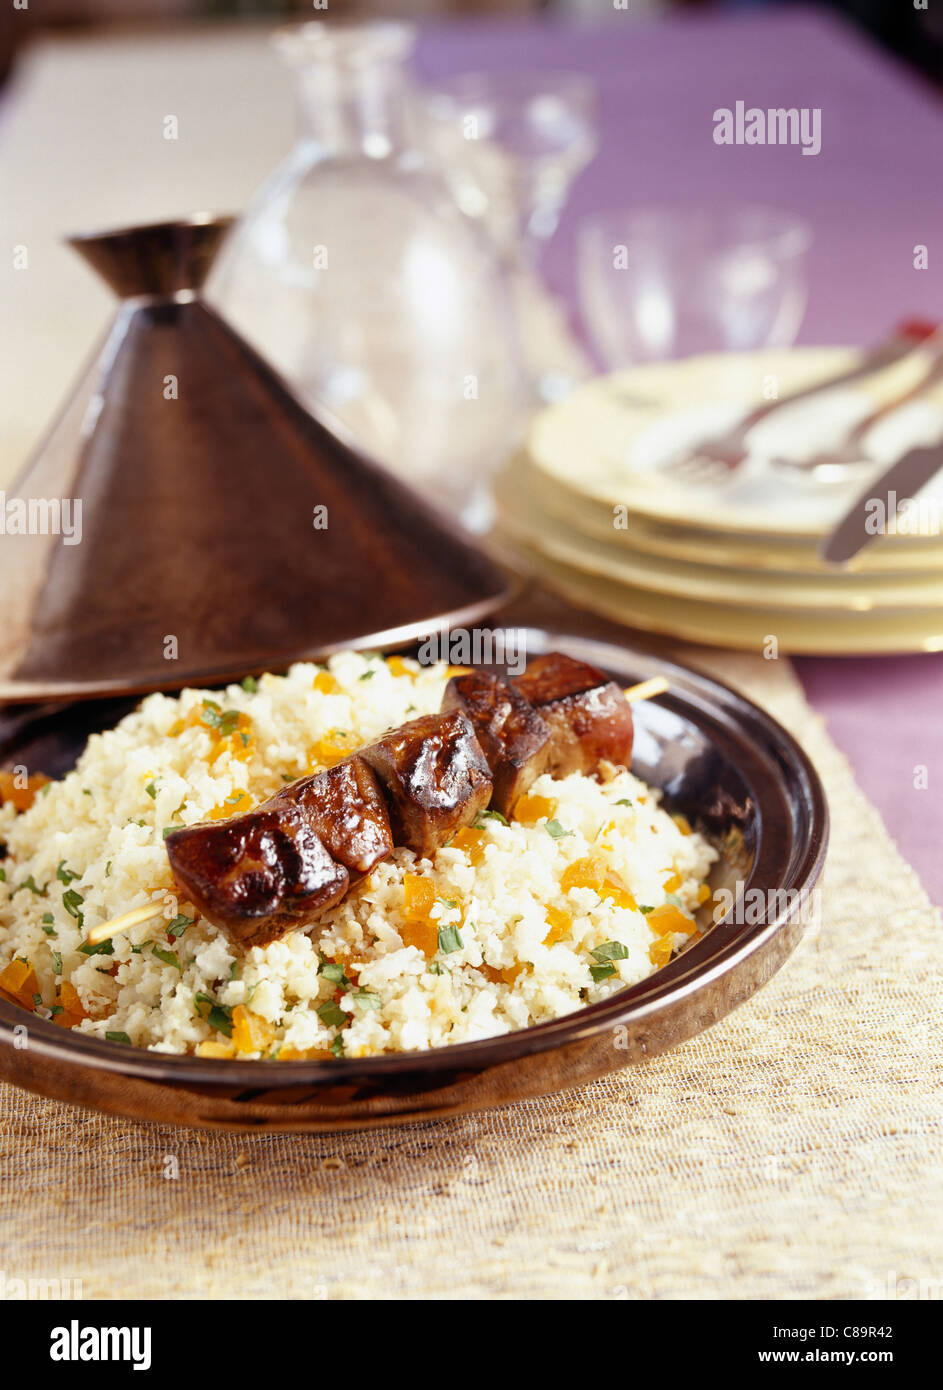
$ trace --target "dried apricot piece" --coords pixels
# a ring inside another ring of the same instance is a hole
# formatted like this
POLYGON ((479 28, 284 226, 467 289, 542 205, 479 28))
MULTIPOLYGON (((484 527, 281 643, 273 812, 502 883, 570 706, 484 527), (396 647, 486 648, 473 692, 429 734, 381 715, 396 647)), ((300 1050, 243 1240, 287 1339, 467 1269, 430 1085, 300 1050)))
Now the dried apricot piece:
POLYGON ((541 819, 548 819, 552 817, 556 808, 556 802, 552 799, 537 795, 524 794, 514 805, 512 814, 513 819, 524 825, 533 825, 541 819))
POLYGON ((65 1013, 78 1022, 89 1016, 83 1005, 77 990, 69 981, 62 981, 59 992, 59 1003, 65 1013))
POLYGON ((484 854, 484 833, 480 830, 473 827, 463 827, 456 834, 450 842, 448 847, 458 849, 467 854, 473 866, 479 864, 484 854))
POLYGON ((207 815, 207 820, 221 820, 251 810, 254 804, 253 800, 245 790, 237 789, 227 800, 211 809, 207 815))
POLYGON ((613 875, 608 875, 599 891, 602 898, 612 901, 616 906, 634 911, 638 911, 638 904, 633 894, 613 875))
POLYGON ((546 912, 546 918, 549 929, 543 940, 543 945, 548 946, 564 939, 571 934, 572 926, 572 918, 567 912, 551 906, 546 912))
POLYGON ((2 771, 0 775, 0 803, 11 803, 17 812, 26 811, 33 805, 35 798, 41 788, 50 782, 50 778, 41 773, 27 775, 24 786, 22 776, 8 771, 2 771))
POLYGON ((429 920, 414 919, 406 921, 400 930, 400 936, 406 946, 414 946, 418 949, 429 959, 433 958, 438 950, 438 929, 437 924, 429 920))
POLYGON ((15 999, 23 1008, 33 1011, 35 1007, 34 998, 40 991, 37 977, 34 969, 30 962, 22 958, 14 958, 0 973, 0 989, 15 999))
POLYGON ((196 1055, 203 1058, 224 1059, 232 1059, 236 1054, 236 1047, 231 1043, 225 1043, 211 1040, 207 1040, 197 1045, 196 1050, 196 1055))
POLYGON ((564 871, 561 877, 561 888, 565 892, 572 888, 591 888, 599 892, 605 883, 606 875, 606 867, 602 861, 594 857, 583 857, 572 862, 564 871))
POLYGON ((649 959, 654 966, 661 967, 669 961, 673 952, 673 938, 669 935, 655 940, 649 947, 649 959))
POLYGON ((252 1013, 240 1004, 233 1009, 232 1018, 232 1042, 236 1052, 243 1053, 266 1052, 274 1041, 275 1029, 268 1021, 258 1015, 252 1013))
POLYGON ((652 931, 658 935, 670 933, 682 933, 690 935, 697 932, 698 928, 694 920, 672 904, 667 904, 652 910, 648 915, 648 923, 652 931))
POLYGON ((309 763, 314 766, 331 767, 342 761, 352 752, 356 751, 360 745, 357 736, 349 731, 333 729, 325 737, 316 741, 308 751, 309 763))

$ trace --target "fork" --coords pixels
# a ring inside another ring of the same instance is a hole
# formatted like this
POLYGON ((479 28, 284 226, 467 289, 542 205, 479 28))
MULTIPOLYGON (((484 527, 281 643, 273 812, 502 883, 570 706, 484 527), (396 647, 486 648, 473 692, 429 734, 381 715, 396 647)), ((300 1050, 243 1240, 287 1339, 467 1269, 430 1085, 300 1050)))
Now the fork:
MULTIPOLYGON (((939 362, 943 356, 943 326, 936 326, 928 332, 926 325, 904 325, 889 339, 871 352, 856 366, 839 375, 811 385, 782 398, 763 402, 729 431, 697 443, 689 453, 667 462, 661 470, 664 475, 680 482, 696 484, 719 482, 728 478, 742 465, 749 453, 747 437, 752 430, 776 410, 838 387, 854 384, 900 361, 919 347, 923 351, 932 343, 939 362)), ((860 427, 863 435, 874 421, 870 416, 860 427)), ((928 382, 924 378, 913 394, 918 394, 928 382)))
POLYGON ((878 406, 853 428, 842 443, 806 459, 795 460, 784 456, 772 457, 771 462, 778 467, 807 474, 821 473, 826 477, 832 468, 839 470, 838 476, 845 476, 843 470, 850 466, 871 461, 863 447, 863 441, 874 425, 912 400, 919 398, 928 388, 943 379, 943 354, 932 363, 924 377, 913 387, 878 406))

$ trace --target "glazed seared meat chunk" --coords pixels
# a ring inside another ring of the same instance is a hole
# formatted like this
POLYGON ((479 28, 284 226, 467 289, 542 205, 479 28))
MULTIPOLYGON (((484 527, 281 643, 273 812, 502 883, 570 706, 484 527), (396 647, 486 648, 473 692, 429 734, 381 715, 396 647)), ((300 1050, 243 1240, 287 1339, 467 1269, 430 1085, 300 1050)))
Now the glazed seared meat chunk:
POLYGON ((479 811, 488 806, 492 791, 490 771, 470 720, 459 709, 440 714, 423 716, 394 729, 360 754, 377 773, 387 798, 395 843, 411 849, 422 857, 430 856, 462 827, 471 823, 479 811))
POLYGON ((278 792, 266 806, 296 805, 304 811, 307 822, 317 834, 334 860, 343 865, 353 880, 369 873, 375 865, 392 852, 394 844, 385 798, 375 772, 361 756, 354 755, 324 771, 296 781, 278 792))
POLYGON ((471 721, 490 768, 493 782, 492 808, 509 817, 514 804, 548 765, 550 730, 545 722, 528 701, 510 681, 485 671, 473 671, 452 678, 447 685, 442 704, 443 710, 461 709, 471 721))
POLYGON ((287 932, 304 926, 321 912, 341 901, 351 882, 346 868, 334 861, 300 806, 274 805, 270 802, 248 813, 217 823, 205 823, 171 832, 165 842, 173 874, 182 891, 206 919, 224 931, 233 943, 245 949, 271 942, 287 932))
POLYGON ((602 759, 629 768, 633 741, 633 724, 631 708, 619 686, 594 666, 557 653, 552 653, 534 659, 521 676, 514 678, 514 685, 547 724, 550 734, 547 771, 557 777, 576 772, 594 774, 602 759))
POLYGON ((297 780, 249 813, 173 831, 165 840, 170 866, 181 890, 205 918, 243 949, 266 944, 293 930, 304 929, 344 897, 349 888, 400 845, 428 858, 491 803, 506 816, 539 775, 594 774, 602 761, 629 767, 633 740, 632 710, 619 687, 593 666, 556 653, 535 659, 521 676, 510 680, 480 670, 456 677, 447 684, 441 713, 416 718, 327 770, 297 780))

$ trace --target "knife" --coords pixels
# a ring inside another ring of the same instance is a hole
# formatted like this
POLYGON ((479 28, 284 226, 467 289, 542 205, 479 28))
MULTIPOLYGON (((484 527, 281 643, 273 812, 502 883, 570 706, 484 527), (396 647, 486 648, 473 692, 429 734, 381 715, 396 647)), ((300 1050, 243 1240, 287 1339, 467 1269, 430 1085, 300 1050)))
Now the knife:
POLYGON ((943 442, 931 446, 915 448, 894 462, 879 478, 868 485, 825 539, 820 548, 820 557, 829 564, 846 564, 877 536, 885 534, 901 503, 911 498, 943 468, 943 442))

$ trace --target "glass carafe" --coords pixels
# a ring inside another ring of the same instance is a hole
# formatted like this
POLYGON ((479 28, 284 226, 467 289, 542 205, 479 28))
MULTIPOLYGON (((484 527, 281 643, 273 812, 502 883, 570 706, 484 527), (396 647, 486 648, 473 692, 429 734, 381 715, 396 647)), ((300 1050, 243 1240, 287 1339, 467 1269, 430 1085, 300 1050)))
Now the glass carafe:
POLYGON ((414 30, 403 23, 344 24, 314 22, 278 31, 274 42, 296 77, 301 130, 293 150, 259 190, 220 257, 208 294, 243 333, 277 366, 315 410, 320 405, 342 421, 366 451, 473 524, 480 520, 487 476, 506 459, 522 422, 521 377, 509 303, 498 257, 479 227, 459 209, 444 177, 425 156, 414 126, 415 102, 407 68, 414 30))

